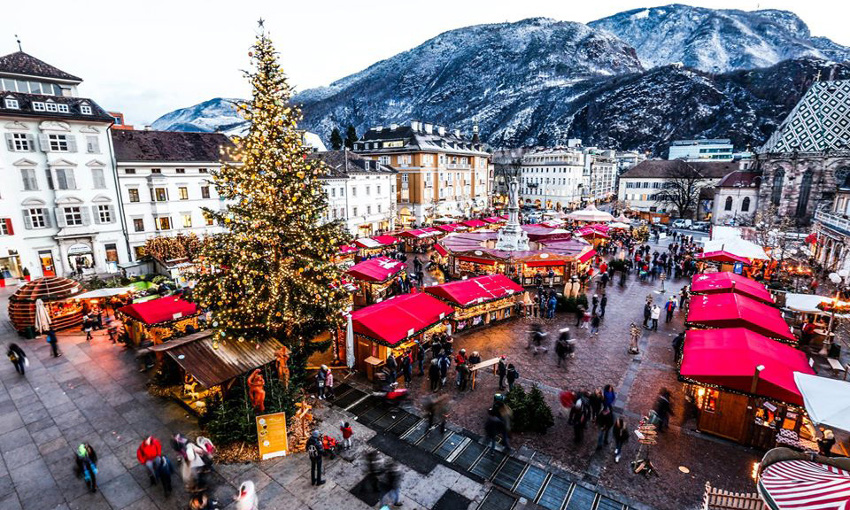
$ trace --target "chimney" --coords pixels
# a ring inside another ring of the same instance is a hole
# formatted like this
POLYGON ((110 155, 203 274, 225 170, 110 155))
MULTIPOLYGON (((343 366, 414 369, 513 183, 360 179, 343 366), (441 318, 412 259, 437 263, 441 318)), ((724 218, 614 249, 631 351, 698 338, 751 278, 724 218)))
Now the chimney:
POLYGON ((443 126, 437 126, 438 133, 440 136, 444 136, 446 132, 446 128, 443 126))
POLYGON ((411 121, 410 126, 413 131, 415 131, 415 132, 420 130, 420 123, 417 121, 411 121))
POLYGON ((433 134, 433 124, 429 123, 424 123, 424 129, 425 133, 429 134, 433 134))
POLYGON ((393 122, 390 126, 390 130, 396 130, 398 128, 398 124, 394 123, 393 122))
POLYGON ((376 131, 377 132, 381 132, 383 130, 383 126, 379 125, 374 128, 376 131))
POLYGON ((455 137, 460 138, 461 136, 460 131, 459 129, 455 129, 454 132, 455 137))

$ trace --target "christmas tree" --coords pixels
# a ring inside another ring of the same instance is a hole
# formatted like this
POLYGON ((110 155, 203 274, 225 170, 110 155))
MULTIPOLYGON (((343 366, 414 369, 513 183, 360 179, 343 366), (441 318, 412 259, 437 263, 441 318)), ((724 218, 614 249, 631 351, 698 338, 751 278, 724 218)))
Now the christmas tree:
POLYGON ((302 145, 301 133, 297 129, 301 110, 289 103, 292 93, 268 34, 261 32, 250 52, 252 69, 245 72, 253 87, 251 103, 239 105, 240 111, 251 123, 248 134, 235 140, 237 146, 226 151, 222 168, 211 175, 218 192, 228 205, 221 211, 206 211, 227 230, 203 245, 204 260, 211 270, 201 277, 194 292, 195 299, 212 314, 211 325, 217 342, 260 342, 273 337, 294 350, 293 361, 305 359, 305 346, 320 333, 334 329, 341 324, 348 297, 339 283, 340 271, 330 260, 347 237, 337 224, 319 224, 327 203, 319 178, 325 171, 321 162, 307 158, 310 150, 302 145))

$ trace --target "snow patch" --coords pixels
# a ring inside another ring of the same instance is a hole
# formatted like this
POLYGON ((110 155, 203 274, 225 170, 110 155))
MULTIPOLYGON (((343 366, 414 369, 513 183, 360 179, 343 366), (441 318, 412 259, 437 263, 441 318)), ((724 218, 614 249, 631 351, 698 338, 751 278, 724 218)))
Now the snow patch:
MULTIPOLYGON (((644 10, 634 14, 630 17, 630 19, 635 20, 645 19, 649 17, 650 13, 650 9, 644 9, 644 10)), ((663 14, 663 11, 660 13, 663 14)))

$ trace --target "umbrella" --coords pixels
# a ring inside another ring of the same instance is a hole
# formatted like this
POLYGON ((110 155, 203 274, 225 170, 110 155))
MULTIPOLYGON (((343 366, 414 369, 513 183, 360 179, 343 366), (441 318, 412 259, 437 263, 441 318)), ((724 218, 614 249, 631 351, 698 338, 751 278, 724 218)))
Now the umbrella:
POLYGON ((850 432, 850 382, 820 377, 799 372, 795 372, 794 377, 799 391, 803 397, 805 407, 812 422, 820 424, 850 432))
POLYGON ((567 218, 571 220, 589 222, 609 222, 614 220, 613 216, 609 213, 598 210, 595 206, 591 204, 586 209, 574 211, 568 214, 567 218))
POLYGON ((346 338, 346 363, 349 368, 353 368, 355 363, 354 344, 354 332, 353 327, 352 316, 349 312, 347 319, 346 338))
POLYGON ((42 299, 37 299, 35 305, 35 329, 40 333, 46 332, 50 329, 51 321, 45 305, 42 299))

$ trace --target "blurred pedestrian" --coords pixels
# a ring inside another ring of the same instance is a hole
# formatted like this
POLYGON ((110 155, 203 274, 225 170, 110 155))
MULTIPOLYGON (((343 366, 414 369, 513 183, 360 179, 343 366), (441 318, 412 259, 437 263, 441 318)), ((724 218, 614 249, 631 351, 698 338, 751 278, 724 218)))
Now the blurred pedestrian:
POLYGON ((14 365, 16 372, 22 375, 25 375, 25 369, 28 364, 27 356, 23 350, 15 343, 10 343, 7 352, 7 356, 12 364, 14 365))
POLYGON ((603 294, 603 295, 600 300, 600 317, 604 318, 605 312, 607 305, 607 294, 603 294))
POLYGON ((440 384, 440 376, 439 359, 434 357, 431 362, 429 369, 428 375, 430 383, 430 388, 432 392, 436 392, 439 388, 440 384))
POLYGON ((76 469, 78 477, 83 477, 89 490, 92 492, 97 492, 97 482, 96 478, 97 472, 97 456, 91 445, 84 443, 79 445, 75 453, 76 469))
POLYGON ((385 486, 386 490, 382 495, 380 499, 381 504, 383 505, 385 500, 392 500, 394 506, 402 506, 400 490, 402 478, 402 471, 394 461, 389 463, 384 473, 385 479, 385 486))
POLYGON ((137 449, 137 458, 140 464, 144 465, 148 472, 151 485, 155 485, 157 480, 155 466, 158 459, 162 454, 161 444, 160 441, 152 436, 147 436, 137 449))
POLYGON ((506 377, 507 379, 509 391, 513 389, 515 381, 519 378, 519 374, 517 370, 513 364, 508 364, 506 377))
POLYGON ((259 501, 256 492, 254 484, 252 481, 246 481, 241 484, 238 493, 234 496, 235 506, 235 510, 258 510, 259 501))
POLYGON ((594 313, 592 316, 591 321, 590 333, 594 335, 598 335, 598 333, 601 321, 600 317, 598 314, 594 313))
POLYGON ((50 345, 51 349, 51 353, 53 357, 58 357, 62 355, 58 349, 58 339, 55 330, 51 327, 46 334, 46 342, 50 345))
POLYGON ((167 497, 172 493, 172 477, 174 469, 173 465, 166 455, 161 455, 155 463, 155 469, 156 477, 162 486, 164 492, 164 496, 167 497))
POLYGON ((630 433, 622 417, 618 417, 615 422, 612 435, 614 440, 615 446, 614 454, 615 456, 615 462, 619 462, 623 445, 629 440, 630 433))
POLYGON ((614 418, 612 409, 610 407, 604 406, 597 417, 596 422, 599 432, 597 444, 597 449, 601 448, 609 443, 609 433, 614 424, 614 418))
POLYGON ((505 388, 505 382, 507 371, 506 356, 502 355, 499 359, 497 367, 497 374, 499 378, 499 390, 503 391, 505 388))
POLYGON ((654 410, 660 422, 658 426, 658 431, 661 432, 665 431, 669 426, 669 417, 674 414, 672 403, 670 402, 671 396, 670 391, 666 388, 661 388, 657 397, 654 410))

